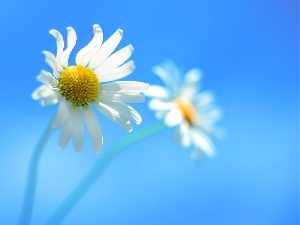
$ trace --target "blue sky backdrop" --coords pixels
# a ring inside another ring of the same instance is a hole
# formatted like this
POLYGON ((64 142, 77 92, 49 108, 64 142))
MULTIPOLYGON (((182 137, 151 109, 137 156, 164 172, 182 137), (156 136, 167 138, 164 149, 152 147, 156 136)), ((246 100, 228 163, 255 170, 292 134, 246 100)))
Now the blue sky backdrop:
MULTIPOLYGON (((0 199, 0 224, 16 224, 20 213, 23 197, 29 160, 35 146, 45 128, 56 112, 57 106, 41 107, 38 102, 31 99, 31 93, 40 84, 35 80, 41 69, 49 70, 41 50, 56 51, 55 40, 48 32, 52 28, 59 30, 66 38, 66 26, 72 26, 78 34, 77 44, 70 59, 70 63, 74 62, 76 52, 86 45, 92 37, 92 25, 98 23, 103 30, 105 40, 118 28, 125 30, 119 49, 131 43, 136 48, 132 57, 136 64, 136 70, 125 80, 136 80, 156 84, 162 83, 151 71, 152 67, 169 57, 184 71, 196 67, 203 70, 202 88, 216 93, 216 103, 224 109, 224 116, 219 125, 227 129, 229 136, 224 140, 214 140, 217 148, 215 158, 204 157, 199 164, 189 159, 191 149, 184 149, 172 140, 173 130, 169 129, 139 143, 127 150, 114 161, 103 175, 67 216, 62 224, 109 224, 159 224, 266 225, 296 225, 299 221, 299 70, 299 36, 298 1, 294 0, 228 0, 203 0, 99 1, 93 0, 77 1, 49 0, 37 1, 3 0, 0 9, 0 63, 2 84, 0 91, 1 104, 0 199)), ((70 143, 64 151, 57 148, 59 131, 53 131, 42 156, 32 224, 43 224, 57 206, 101 156, 93 152, 88 134, 85 137, 85 147, 82 153, 76 153, 70 143)), ((103 129, 105 149, 129 134, 103 115, 97 114, 103 129)), ((153 112, 148 109, 146 104, 133 104, 143 117, 142 125, 134 127, 133 132, 156 122, 153 112)))

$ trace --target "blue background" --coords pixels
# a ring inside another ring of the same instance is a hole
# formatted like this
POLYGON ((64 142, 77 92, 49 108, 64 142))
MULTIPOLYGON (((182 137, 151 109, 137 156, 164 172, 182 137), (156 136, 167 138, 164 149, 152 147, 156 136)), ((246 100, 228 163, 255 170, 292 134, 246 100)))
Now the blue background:
MULTIPOLYGON (((66 35, 66 26, 74 27, 79 37, 70 62, 74 62, 75 53, 92 39, 92 25, 97 23, 102 27, 105 40, 118 28, 124 29, 124 37, 118 49, 132 42, 135 49, 132 57, 136 63, 136 70, 126 80, 137 80, 157 84, 162 82, 151 72, 151 68, 169 57, 185 71, 196 66, 203 70, 203 88, 215 92, 217 102, 224 110, 224 116, 219 125, 226 128, 229 134, 225 140, 214 140, 217 149, 215 158, 204 157, 198 164, 189 158, 191 149, 184 149, 172 140, 173 129, 168 129, 133 146, 117 158, 98 181, 66 217, 62 224, 238 224, 286 225, 299 224, 299 156, 298 151, 299 127, 299 90, 298 1, 292 0, 213 0, 209 1, 199 0, 104 1, 88 0, 78 2, 57 0, 29 1, 1 1, 0 18, 1 115, 0 188, 0 224, 16 224, 20 213, 30 157, 37 142, 56 111, 57 106, 41 107, 38 102, 31 99, 31 93, 39 84, 35 79, 41 69, 50 69, 44 61, 42 50, 56 51, 55 41, 48 31, 54 28, 66 35)), ((43 224, 57 206, 101 156, 94 153, 91 147, 89 136, 85 135, 85 150, 77 154, 70 143, 64 151, 57 148, 59 131, 54 131, 42 155, 32 224, 43 224)), ((99 113, 98 117, 102 125, 105 144, 104 150, 129 134, 99 113)), ((133 132, 156 122, 153 112, 148 109, 146 104, 133 104, 143 117, 143 122, 133 132)))

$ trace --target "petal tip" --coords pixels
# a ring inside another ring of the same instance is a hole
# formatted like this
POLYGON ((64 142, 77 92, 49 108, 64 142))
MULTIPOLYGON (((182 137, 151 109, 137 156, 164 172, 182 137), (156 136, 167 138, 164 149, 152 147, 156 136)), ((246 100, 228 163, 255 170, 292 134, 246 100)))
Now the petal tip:
POLYGON ((94 33, 102 31, 101 27, 97 24, 95 24, 94 23, 93 28, 94 33))
POLYGON ((132 52, 134 51, 134 48, 132 44, 129 45, 129 46, 132 52))
POLYGON ((56 29, 53 29, 49 30, 49 32, 51 35, 56 36, 57 33, 59 33, 56 29))
POLYGON ((119 29, 117 30, 122 37, 123 34, 123 30, 119 28, 119 29))

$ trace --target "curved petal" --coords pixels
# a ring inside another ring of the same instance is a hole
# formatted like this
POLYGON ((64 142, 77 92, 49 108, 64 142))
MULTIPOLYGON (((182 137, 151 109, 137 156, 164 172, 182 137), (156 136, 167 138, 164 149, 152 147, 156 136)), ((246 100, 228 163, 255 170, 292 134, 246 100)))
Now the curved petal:
POLYGON ((90 134, 94 150, 98 153, 101 152, 103 143, 103 138, 101 130, 100 125, 96 116, 92 110, 89 106, 87 106, 82 108, 83 116, 85 123, 90 134))
POLYGON ((46 97, 42 99, 41 99, 40 103, 41 101, 41 105, 46 106, 54 104, 57 104, 59 100, 59 99, 56 93, 54 92, 51 93, 51 94, 46 97))
POLYGON ((95 104, 95 107, 102 113, 110 119, 112 120, 120 126, 124 128, 126 130, 130 132, 133 130, 132 126, 129 120, 128 120, 121 115, 120 112, 119 112, 112 108, 102 102, 98 102, 100 103, 95 104))
POLYGON ((103 39, 103 35, 102 30, 98 24, 94 24, 93 26, 93 30, 94 36, 90 42, 83 48, 77 53, 75 60, 77 65, 81 65, 86 67, 89 62, 90 62, 91 58, 100 47, 101 47, 103 39))
POLYGON ((152 68, 152 72, 156 74, 156 75, 160 77, 167 87, 171 88, 173 92, 177 92, 179 82, 180 78, 180 73, 178 69, 174 63, 170 60, 167 60, 159 66, 155 66, 152 68))
POLYGON ((94 71, 97 75, 101 83, 102 82, 107 82, 117 80, 127 76, 128 75, 132 73, 132 72, 135 68, 134 62, 132 61, 128 61, 128 62, 117 68, 110 71, 102 71, 101 68, 99 70, 98 68, 95 70, 94 71))
POLYGON ((91 60, 89 64, 89 68, 93 69, 93 70, 103 63, 106 58, 113 52, 121 40, 123 35, 123 31, 120 29, 118 29, 109 39, 104 42, 100 49, 96 52, 94 56, 91 60))
POLYGON ((106 92, 132 92, 139 93, 143 92, 147 90, 149 86, 149 84, 141 82, 133 81, 117 81, 115 82, 109 83, 101 85, 101 89, 106 92))
POLYGON ((202 77, 202 72, 201 70, 197 68, 192 68, 194 69, 191 69, 187 72, 185 76, 184 81, 186 85, 193 84, 194 82, 198 82, 202 77))
POLYGON ((60 98, 60 97, 52 88, 47 85, 41 85, 41 86, 37 88, 33 91, 32 95, 31 95, 34 100, 40 100, 40 104, 43 106, 59 103, 58 102, 60 98))
POLYGON ((183 147, 189 147, 191 143, 191 140, 189 136, 189 130, 187 125, 185 124, 181 124, 176 128, 175 133, 174 135, 176 140, 178 140, 183 147))
POLYGON ((45 56, 45 60, 48 65, 50 66, 53 71, 53 75, 56 77, 59 77, 59 74, 56 67, 56 59, 55 57, 51 52, 47 51, 42 51, 42 52, 45 56))
POLYGON ((53 92, 52 88, 47 85, 42 85, 40 86, 34 90, 31 96, 34 100, 37 100, 42 99, 48 97, 52 92, 53 94, 53 92))
POLYGON ((191 143, 191 139, 189 133, 190 131, 188 130, 190 130, 188 125, 186 123, 182 123, 182 125, 181 123, 179 127, 180 131, 181 139, 181 143, 183 147, 189 147, 191 143))
POLYGON ((170 80, 169 75, 166 70, 162 67, 158 65, 156 67, 155 65, 152 69, 152 72, 155 74, 164 82, 165 86, 169 87, 168 86, 170 85, 170 81, 168 80, 170 80))
POLYGON ((133 47, 132 45, 128 45, 107 58, 97 69, 100 71, 108 71, 118 67, 121 65, 132 55, 133 51, 133 47))
POLYGON ((62 36, 60 32, 54 29, 52 29, 48 32, 55 37, 57 46, 56 63, 56 70, 60 72, 63 70, 62 63, 62 56, 64 45, 64 41, 62 36))
POLYGON ((145 98, 143 95, 136 93, 132 92, 122 93, 117 93, 111 92, 113 93, 107 92, 103 92, 99 95, 101 96, 98 98, 101 102, 102 99, 108 101, 115 101, 126 102, 137 103, 144 102, 145 98))
POLYGON ((202 75, 200 70, 195 68, 196 69, 192 69, 187 72, 185 77, 184 80, 184 85, 183 83, 182 88, 180 91, 179 95, 186 98, 190 100, 194 98, 198 91, 199 87, 199 81, 202 76, 202 75))
POLYGON ((51 73, 44 70, 42 70, 39 75, 38 74, 37 80, 51 87, 56 86, 57 86, 58 82, 52 75, 51 73))
POLYGON ((74 117, 74 124, 73 139, 73 143, 75 150, 79 152, 82 151, 84 142, 84 124, 82 115, 79 107, 71 107, 72 112, 74 117))
POLYGON ((71 107, 67 118, 65 122, 63 123, 62 128, 59 139, 59 148, 65 148, 69 140, 73 134, 74 130, 74 125, 76 122, 74 115, 74 111, 73 111, 72 107, 71 107))
POLYGON ((168 89, 164 87, 157 85, 150 85, 149 87, 144 93, 146 96, 159 98, 162 99, 166 99, 170 98, 170 94, 168 89))
POLYGON ((69 115, 69 108, 68 103, 65 99, 61 101, 58 108, 57 114, 52 123, 51 128, 54 129, 58 128, 61 124, 65 122, 69 115))
POLYGON ((212 123, 217 121, 222 117, 222 113, 221 109, 220 109, 216 107, 217 108, 214 108, 206 112, 206 116, 208 121, 212 123))
POLYGON ((195 102, 195 106, 200 110, 207 107, 209 104, 210 106, 212 102, 213 103, 214 99, 214 95, 211 92, 205 91, 201 93, 196 96, 194 102, 195 102))
POLYGON ((62 53, 62 64, 64 68, 68 67, 68 62, 69 56, 74 47, 76 43, 77 38, 75 30, 71 27, 68 27, 67 29, 68 33, 67 38, 67 46, 66 50, 62 53))
POLYGON ((190 132, 192 140, 195 146, 195 147, 200 149, 209 156, 213 156, 214 154, 214 146, 210 139, 209 138, 206 134, 199 130, 191 130, 191 132, 190 132))
POLYGON ((106 101, 102 100, 102 104, 103 103, 109 107, 115 110, 121 114, 121 115, 127 119, 132 121, 139 125, 142 121, 142 119, 139 113, 130 106, 121 102, 116 102, 106 101))

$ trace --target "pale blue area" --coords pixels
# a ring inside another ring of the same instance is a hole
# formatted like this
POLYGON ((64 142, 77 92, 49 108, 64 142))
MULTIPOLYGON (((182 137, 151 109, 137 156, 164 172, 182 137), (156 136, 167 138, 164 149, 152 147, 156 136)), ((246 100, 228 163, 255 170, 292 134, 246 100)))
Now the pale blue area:
MULTIPOLYGON (((73 54, 90 41, 92 34, 92 24, 97 23, 103 28, 105 40, 118 28, 124 29, 124 37, 119 48, 132 43, 135 49, 133 56, 137 69, 126 80, 137 80, 157 84, 162 83, 151 71, 151 67, 168 58, 173 59, 184 71, 196 66, 203 70, 203 89, 214 91, 218 103, 224 110, 224 117, 220 124, 228 130, 229 136, 224 140, 214 140, 218 150, 215 158, 204 157, 200 163, 192 162, 189 157, 191 149, 184 149, 172 141, 173 130, 169 129, 136 145, 118 157, 101 178, 74 208, 64 221, 64 225, 73 224, 173 224, 254 225, 297 225, 299 217, 299 142, 299 91, 298 0, 273 0, 257 1, 253 0, 171 1, 64 1, 1 1, 0 18, 1 115, 0 188, 0 224, 16 224, 20 214, 29 160, 34 147, 56 110, 56 106, 42 107, 30 97, 32 90, 37 87, 36 76, 41 69, 48 69, 41 51, 48 50, 54 52, 56 48, 54 38, 47 32, 54 27, 65 35, 67 26, 74 27, 78 35, 78 42, 73 54)), ((70 144, 63 152, 56 147, 59 131, 55 131, 49 141, 42 157, 32 224, 43 224, 60 202, 80 180, 100 155, 96 155, 91 148, 89 137, 86 135, 85 150, 78 155, 70 144)), ((128 134, 99 113, 105 140, 105 149, 128 134)), ((134 105, 143 117, 141 128, 156 122, 153 114, 144 103, 134 105)), ((141 127, 135 126, 135 131, 141 127)))

